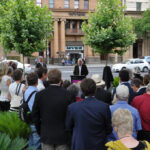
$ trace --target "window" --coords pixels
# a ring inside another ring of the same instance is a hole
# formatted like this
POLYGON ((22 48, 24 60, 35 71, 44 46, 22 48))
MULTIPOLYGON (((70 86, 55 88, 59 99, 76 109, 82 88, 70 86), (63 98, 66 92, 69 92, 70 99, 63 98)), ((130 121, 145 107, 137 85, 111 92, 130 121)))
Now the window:
POLYGON ((136 11, 141 11, 141 7, 142 3, 140 2, 136 2, 136 11))
POLYGON ((64 0, 64 8, 69 8, 69 0, 64 0))
POLYGON ((84 9, 88 9, 89 7, 89 1, 88 0, 84 0, 84 9))
POLYGON ((74 8, 77 9, 79 8, 79 0, 74 0, 74 8))
POLYGON ((73 29, 77 29, 77 21, 73 20, 75 21, 72 21, 72 27, 73 29))
POLYGON ((49 8, 54 8, 54 0, 49 0, 49 8))
POLYGON ((40 6, 41 8, 41 0, 37 0, 37 6, 40 6))
POLYGON ((65 27, 66 25, 66 29, 69 29, 70 27, 70 20, 67 20, 66 23, 65 27))

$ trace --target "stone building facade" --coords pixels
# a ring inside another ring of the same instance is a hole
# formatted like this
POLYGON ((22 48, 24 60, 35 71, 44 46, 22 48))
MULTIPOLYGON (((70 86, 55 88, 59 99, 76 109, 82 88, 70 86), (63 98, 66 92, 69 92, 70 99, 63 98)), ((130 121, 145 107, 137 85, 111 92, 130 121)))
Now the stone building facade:
MULTIPOLYGON (((81 57, 86 59, 88 63, 93 63, 100 62, 100 59, 98 55, 93 53, 90 47, 83 44, 83 40, 82 39, 84 35, 84 34, 81 29, 81 25, 83 21, 83 19, 87 19, 88 13, 88 11, 94 12, 98 0, 36 0, 37 6, 38 4, 41 8, 45 5, 47 5, 52 12, 54 23, 54 34, 53 39, 49 40, 48 48, 46 49, 44 53, 40 53, 40 55, 43 55, 46 59, 47 55, 50 59, 50 62, 58 62, 62 60, 63 58, 69 60, 77 60, 77 58, 81 57)), ((150 55, 150 41, 147 39, 140 39, 136 41, 136 43, 131 46, 129 50, 124 54, 122 58, 121 58, 117 60, 122 60, 130 58, 134 58, 147 55, 150 55)), ((142 13, 148 8, 150 7, 150 0, 122 0, 122 3, 127 5, 125 6, 127 6, 125 10, 127 16, 128 15, 134 17, 141 17, 142 13)), ((114 61, 117 56, 111 54, 110 53, 109 58, 110 61, 114 61)), ((105 60, 105 56, 101 56, 101 60, 105 60)), ((35 56, 39 56, 38 52, 33 54, 35 56)))

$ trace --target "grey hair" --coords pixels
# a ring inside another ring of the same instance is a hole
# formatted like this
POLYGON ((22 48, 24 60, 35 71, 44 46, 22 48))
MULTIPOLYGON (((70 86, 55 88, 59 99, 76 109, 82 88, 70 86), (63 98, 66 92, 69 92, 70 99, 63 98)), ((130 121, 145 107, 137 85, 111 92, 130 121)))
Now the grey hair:
POLYGON ((78 62, 79 60, 82 61, 82 58, 80 58, 79 57, 78 62))
POLYGON ((123 136, 128 133, 131 134, 132 134, 133 130, 133 120, 131 112, 127 109, 124 109, 120 108, 116 110, 113 114, 112 121, 113 127, 116 127, 121 136, 123 136))
POLYGON ((150 83, 147 85, 146 92, 150 92, 150 83))
POLYGON ((128 100, 129 94, 129 90, 127 86, 123 85, 119 85, 116 89, 116 96, 118 100, 128 100))
POLYGON ((72 84, 66 89, 76 96, 78 95, 80 88, 77 84, 72 84))
POLYGON ((43 59, 43 56, 38 56, 38 59, 41 59, 39 58, 43 59))

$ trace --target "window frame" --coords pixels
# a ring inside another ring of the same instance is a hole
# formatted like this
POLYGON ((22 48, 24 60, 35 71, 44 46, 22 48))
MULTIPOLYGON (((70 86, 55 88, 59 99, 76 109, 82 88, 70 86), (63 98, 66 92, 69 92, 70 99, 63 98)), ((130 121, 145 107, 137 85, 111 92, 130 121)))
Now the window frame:
POLYGON ((49 0, 49 8, 54 8, 54 0, 49 0))
POLYGON ((64 0, 64 8, 69 8, 70 0, 64 0))
POLYGON ((41 7, 42 5, 42 0, 36 0, 36 5, 41 7))
POLYGON ((84 9, 89 9, 89 0, 84 0, 84 9), (87 2, 87 3, 86 4, 86 2, 87 2), (87 7, 86 8, 86 6, 87 6, 87 7))
POLYGON ((79 0, 74 0, 74 7, 75 9, 79 9, 79 0), (76 6, 77 6, 77 7, 76 8, 76 6))
POLYGON ((141 11, 142 9, 142 2, 136 2, 136 11, 141 11))

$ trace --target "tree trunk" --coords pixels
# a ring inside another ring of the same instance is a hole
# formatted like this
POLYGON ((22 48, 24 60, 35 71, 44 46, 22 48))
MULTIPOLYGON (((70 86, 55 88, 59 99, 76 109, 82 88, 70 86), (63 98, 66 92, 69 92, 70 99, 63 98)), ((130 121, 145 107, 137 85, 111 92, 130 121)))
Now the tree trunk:
POLYGON ((106 67, 108 64, 108 54, 106 54, 106 67))

